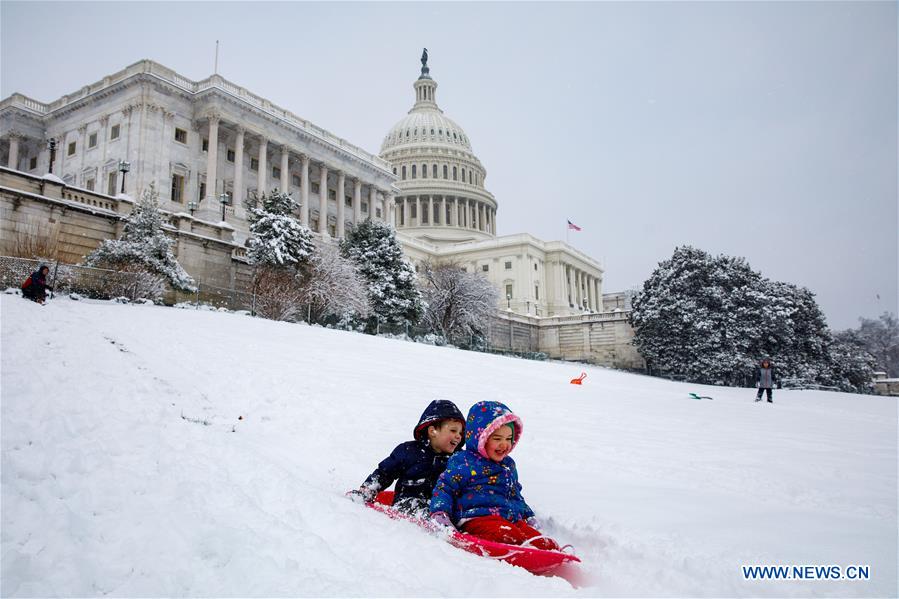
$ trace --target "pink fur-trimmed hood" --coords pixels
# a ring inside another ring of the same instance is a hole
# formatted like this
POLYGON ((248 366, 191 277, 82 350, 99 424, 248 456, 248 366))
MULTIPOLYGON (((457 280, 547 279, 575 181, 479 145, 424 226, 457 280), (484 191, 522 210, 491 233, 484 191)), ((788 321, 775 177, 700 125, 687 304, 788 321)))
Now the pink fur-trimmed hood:
POLYGON ((520 418, 502 403, 493 401, 482 401, 473 405, 469 411, 466 423, 466 449, 476 453, 487 459, 485 445, 489 436, 502 426, 511 423, 515 426, 512 449, 517 445, 523 430, 523 424, 520 418))

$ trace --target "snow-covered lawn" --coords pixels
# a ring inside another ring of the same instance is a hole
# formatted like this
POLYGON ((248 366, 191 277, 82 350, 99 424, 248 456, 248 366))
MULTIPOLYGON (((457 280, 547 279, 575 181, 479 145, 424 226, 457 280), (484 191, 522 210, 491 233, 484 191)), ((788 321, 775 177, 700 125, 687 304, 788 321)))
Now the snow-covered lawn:
POLYGON ((897 589, 897 406, 896 399, 823 392, 775 392, 775 404, 753 403, 754 390, 688 385, 576 364, 532 362, 215 312, 56 299, 44 306, 2 295, 2 589, 2 596, 809 596, 895 596, 897 589), (465 412, 477 399, 503 400, 524 419, 525 432, 515 453, 525 497, 557 539, 575 544, 592 585, 576 590, 562 579, 534 577, 523 570, 465 553, 407 523, 393 521, 345 500, 343 492, 356 486, 397 443, 408 439, 422 409, 432 398, 451 398, 465 412), (745 581, 743 565, 870 565, 869 581, 745 581), (584 369, 588 375, 582 388, 567 383, 584 369), (713 401, 689 399, 690 391, 715 397, 713 401))

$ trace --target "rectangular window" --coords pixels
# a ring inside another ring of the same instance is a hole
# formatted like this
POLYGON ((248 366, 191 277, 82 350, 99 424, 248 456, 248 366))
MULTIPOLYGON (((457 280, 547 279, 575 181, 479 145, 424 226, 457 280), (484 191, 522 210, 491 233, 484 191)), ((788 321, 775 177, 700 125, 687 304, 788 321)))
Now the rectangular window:
POLYGON ((362 212, 368 213, 368 203, 366 202, 362 202, 361 208, 362 212))
POLYGON ((209 142, 208 138, 203 138, 202 143, 202 151, 207 152, 209 147, 209 142))
POLYGON ((511 299, 512 297, 512 293, 513 285, 508 283, 505 287, 506 291, 506 295, 507 299, 511 299))
POLYGON ((30 159, 29 166, 29 170, 33 170, 37 168, 37 157, 33 157, 30 159))
POLYGON ((298 188, 301 184, 301 180, 300 176, 296 175, 292 175, 292 184, 298 188))
POLYGON ((536 271, 538 270, 538 266, 537 263, 534 263, 534 270, 536 271))
POLYGON ((539 300, 539 287, 537 286, 535 286, 535 299, 538 300, 539 300))
POLYGON ((512 268, 512 262, 510 261, 506 261, 504 266, 506 270, 511 270, 512 268))
POLYGON ((311 189, 311 193, 316 194, 318 194, 320 190, 320 184, 318 183, 314 183, 314 182, 310 185, 311 189))
POLYGON ((352 206, 352 197, 350 196, 345 196, 345 206, 350 207, 352 206))
POLYGON ((110 140, 114 140, 119 138, 120 132, 120 125, 117 124, 113 126, 112 127, 110 131, 110 140))
POLYGON ((410 217, 413 218, 417 218, 417 202, 413 202, 410 206, 410 217))
POLYGON ((204 183, 200 183, 199 188, 199 194, 198 201, 202 201, 205 198, 206 194, 206 184, 204 183))
POLYGON ((179 203, 182 202, 183 197, 184 177, 180 175, 175 174, 172 176, 171 193, 171 201, 179 203))
POLYGON ((67 155, 69 156, 73 156, 76 152, 76 142, 71 142, 68 144, 67 155))
POLYGON ((378 208, 376 210, 376 218, 380 218, 381 216, 381 210, 382 209, 378 208))
POLYGON ((90 134, 89 138, 88 145, 89 148, 93 148, 97 146, 97 141, 98 137, 96 132, 91 134, 90 134))
POLYGON ((228 162, 235 162, 235 151, 231 149, 228 149, 227 152, 226 158, 228 162))
POLYGON ((328 192, 328 199, 336 201, 336 190, 329 189, 328 192))
POLYGON ((113 196, 116 195, 117 171, 113 171, 108 173, 107 184, 107 195, 113 196))
POLYGON ((176 128, 174 134, 175 141, 185 144, 187 143, 187 131, 183 129, 176 128))
POLYGON ((280 179, 281 173, 281 169, 278 167, 272 167, 272 177, 275 179, 280 179))
POLYGON ((94 191, 95 189, 95 179, 92 178, 87 180, 85 186, 87 190, 94 191))
POLYGON ((483 266, 482 264, 482 271, 485 272, 489 272, 489 266, 488 264, 484 264, 483 266))
POLYGON ((259 165, 258 159, 254 158, 251 158, 250 166, 250 170, 254 171, 258 171, 259 165))

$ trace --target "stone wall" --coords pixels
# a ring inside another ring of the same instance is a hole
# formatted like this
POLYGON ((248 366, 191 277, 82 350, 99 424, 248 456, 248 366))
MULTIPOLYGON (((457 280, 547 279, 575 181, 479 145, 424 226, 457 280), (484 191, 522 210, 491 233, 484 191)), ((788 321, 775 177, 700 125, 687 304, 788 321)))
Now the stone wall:
MULTIPOLYGON (((44 240, 56 249, 53 254, 40 257, 73 264, 78 263, 104 240, 118 238, 133 206, 133 201, 122 196, 116 197, 66 186, 57 179, 38 177, 0 167, 0 253, 12 256, 23 253, 16 247, 44 240)), ((167 233, 175 240, 174 251, 179 262, 191 276, 205 285, 231 290, 249 278, 249 267, 243 257, 244 249, 232 241, 233 229, 225 225, 198 220, 187 214, 168 214, 167 233)))
POLYGON ((624 369, 645 370, 645 362, 632 344, 634 332, 627 320, 627 312, 587 314, 576 316, 541 318, 530 317, 508 312, 500 312, 492 319, 489 334, 490 343, 493 347, 521 352, 544 352, 551 358, 585 362, 624 369))

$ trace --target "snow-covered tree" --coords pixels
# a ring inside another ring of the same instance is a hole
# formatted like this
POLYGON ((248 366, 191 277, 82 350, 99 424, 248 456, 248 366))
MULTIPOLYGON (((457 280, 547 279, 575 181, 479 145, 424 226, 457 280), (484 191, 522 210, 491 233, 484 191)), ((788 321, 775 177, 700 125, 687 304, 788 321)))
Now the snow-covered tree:
POLYGON ((85 258, 86 266, 100 267, 118 270, 141 271, 155 274, 164 277, 173 288, 181 291, 192 292, 196 290, 193 280, 177 261, 172 251, 173 240, 163 232, 163 217, 158 205, 158 193, 153 183, 144 191, 140 200, 136 205, 124 228, 121 238, 117 240, 106 240, 85 258))
POLYGON ((293 215, 297 205, 288 194, 274 190, 270 193, 261 197, 259 201, 248 204, 248 217, 251 222, 247 256, 251 264, 262 267, 285 268, 297 271, 306 266, 314 250, 313 237, 308 228, 299 223, 293 215))
POLYGON ((671 259, 660 263, 634 299, 631 320, 635 328, 635 344, 652 368, 670 376, 697 382, 733 384, 743 383, 762 357, 771 358, 778 368, 782 378, 801 378, 811 382, 820 382, 829 377, 829 348, 832 340, 823 316, 810 291, 790 284, 770 281, 751 269, 745 259, 726 256, 714 257, 701 250, 686 246, 676 249, 671 259))
POLYGON ((311 320, 320 321, 334 315, 342 322, 357 318, 364 319, 369 316, 370 310, 366 283, 351 261, 342 257, 334 243, 317 243, 310 267, 301 284, 303 301, 309 309, 311 320))
POLYGON ((839 388, 844 391, 867 393, 873 392, 873 384, 874 372, 877 362, 865 347, 865 342, 856 331, 850 330, 834 334, 829 350, 829 357, 830 367, 828 384, 839 388))
POLYGON ((406 259, 392 229, 386 223, 378 222, 368 219, 350 230, 341 244, 341 254, 352 261, 367 283, 367 292, 374 315, 383 323, 402 325, 415 324, 421 316, 423 308, 421 294, 416 284, 416 276, 412 267, 406 259))
POLYGON ((858 338, 869 353, 875 358, 877 368, 885 372, 891 377, 899 377, 899 321, 895 315, 885 311, 878 319, 860 318, 860 326, 857 330, 858 338))
POLYGON ((462 266, 456 263, 444 263, 438 264, 426 263, 420 278, 420 285, 425 306, 422 320, 431 332, 438 334, 451 341, 461 338, 467 338, 473 335, 481 337, 486 335, 491 315, 495 312, 498 299, 498 293, 495 287, 485 278, 479 274, 467 272, 462 266))

